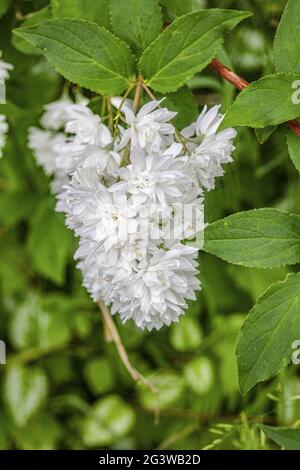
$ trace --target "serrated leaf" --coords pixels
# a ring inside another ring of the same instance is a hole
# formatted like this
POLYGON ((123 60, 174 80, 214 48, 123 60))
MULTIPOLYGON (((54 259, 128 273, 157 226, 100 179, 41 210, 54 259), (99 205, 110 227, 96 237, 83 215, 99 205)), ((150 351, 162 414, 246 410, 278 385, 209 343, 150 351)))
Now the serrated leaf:
POLYGON ((11 0, 0 0, 0 18, 5 14, 9 7, 11 2, 11 0))
POLYGON ((205 229, 205 240, 203 250, 207 252, 215 255, 230 263, 251 267, 260 267, 267 268, 294 264, 300 261, 300 216, 284 211, 277 209, 266 208, 237 213, 226 218, 213 223, 205 229))
POLYGON ((135 65, 133 56, 127 45, 103 28, 96 24, 89 21, 77 19, 57 19, 46 21, 38 26, 16 29, 14 33, 27 40, 33 45, 42 49, 49 63, 62 75, 67 79, 83 87, 104 95, 121 94, 129 85, 134 78, 135 72, 135 65))
POLYGON ((300 16, 300 4, 299 0, 289 0, 287 4, 284 12, 276 32, 274 43, 274 56, 276 68, 279 72, 289 72, 300 73, 300 44, 299 40, 300 34, 300 24, 299 20, 300 16))
POLYGON ((292 161, 296 169, 300 172, 300 137, 289 131, 287 135, 287 141, 289 154, 292 161))
POLYGON ((282 427, 278 427, 266 425, 257 425, 268 437, 278 445, 283 448, 287 450, 300 450, 300 429, 282 427))
POLYGON ((179 0, 160 0, 160 3, 167 8, 169 12, 178 17, 199 9, 203 8, 203 4, 204 4, 203 0, 183 0, 185 1, 179 0))
POLYGON ((71 246, 72 246, 72 237, 71 232, 67 230, 64 224, 62 215, 55 212, 48 200, 43 200, 39 205, 32 219, 29 236, 27 242, 28 252, 31 258, 34 268, 42 275, 58 284, 62 284, 64 281, 66 264, 68 260, 71 246))
POLYGON ((239 376, 239 382, 241 390, 244 394, 248 391, 257 383, 268 379, 274 376, 282 370, 291 360, 293 351, 292 346, 292 342, 300 338, 300 319, 299 315, 300 301, 300 273, 289 274, 285 280, 273 284, 258 300, 256 304, 252 309, 242 327, 238 338, 236 351, 237 357, 239 376))
POLYGON ((86 445, 90 447, 99 446, 105 446, 113 444, 116 440, 125 435, 131 430, 135 422, 135 414, 132 408, 119 396, 115 395, 111 395, 96 402, 93 406, 90 415, 86 419, 83 425, 83 439, 86 445))
POLYGON ((115 34, 127 43, 136 51, 143 51, 147 46, 153 42, 160 33, 163 25, 163 21, 161 11, 158 0, 122 0, 121 2, 118 0, 111 0, 110 3, 112 28, 115 34))
POLYGON ((106 29, 110 29, 110 22, 109 1, 105 0, 51 0, 51 4, 54 17, 61 18, 71 18, 86 19, 94 22, 106 28, 106 29))
POLYGON ((168 9, 173 15, 178 16, 178 17, 186 14, 191 12, 192 10, 192 0, 187 0, 183 2, 182 0, 160 0, 160 3, 168 9))
POLYGON ((231 10, 210 9, 188 14, 177 19, 148 47, 141 57, 140 68, 147 80, 148 85, 158 92, 170 92, 175 91, 182 86, 197 72, 201 71, 214 57, 218 49, 222 43, 224 33, 232 29, 241 21, 251 15, 251 13, 231 10))
POLYGON ((277 128, 277 126, 271 126, 261 129, 255 129, 256 136, 260 144, 262 144, 266 142, 277 128))
MULTIPOLYGON (((47 7, 35 12, 31 15, 22 23, 21 27, 27 27, 34 26, 47 20, 52 18, 51 8, 47 7)), ((26 40, 19 36, 15 35, 12 38, 12 42, 15 48, 19 51, 26 54, 33 55, 39 55, 43 52, 37 48, 33 46, 26 40)))
POLYGON ((16 424, 21 427, 25 426, 30 419, 38 410, 46 398, 48 385, 47 382, 47 378, 43 370, 37 367, 12 366, 7 371, 4 381, 4 394, 5 402, 16 424))
POLYGON ((234 103, 229 107, 222 124, 222 128, 233 126, 247 126, 255 128, 262 128, 277 125, 292 119, 297 118, 300 114, 300 104, 295 104, 292 99, 294 91, 293 84, 295 81, 300 79, 300 76, 292 73, 279 73, 264 77, 257 81, 253 82, 240 93, 234 103))

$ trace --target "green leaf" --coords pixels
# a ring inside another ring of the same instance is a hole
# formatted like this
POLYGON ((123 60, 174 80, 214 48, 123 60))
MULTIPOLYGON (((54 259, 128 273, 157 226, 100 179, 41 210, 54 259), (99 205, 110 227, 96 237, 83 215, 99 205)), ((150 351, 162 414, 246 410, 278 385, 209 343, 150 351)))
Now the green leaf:
POLYGON ((300 450, 300 429, 289 428, 281 427, 276 427, 262 424, 257 426, 273 441, 278 445, 283 448, 287 450, 300 450))
POLYGON ((34 196, 32 193, 20 191, 3 191, 0 195, 0 221, 6 228, 10 228, 17 224, 22 220, 26 219, 31 215, 32 211, 36 205, 36 201, 34 196))
POLYGON ((182 129, 190 124, 196 120, 199 114, 198 108, 195 97, 188 87, 184 85, 184 87, 173 93, 167 94, 163 105, 169 109, 178 113, 176 117, 172 121, 174 125, 177 129, 182 129))
POLYGON ((41 300, 36 294, 30 293, 22 304, 15 310, 10 326, 10 334, 12 342, 17 349, 39 348, 42 350, 50 350, 65 345, 70 338, 70 331, 66 320, 66 316, 62 310, 58 308, 51 310, 51 308, 46 309, 41 300))
POLYGON ((214 369, 211 361, 206 357, 196 357, 190 361, 186 364, 183 371, 186 382, 188 386, 192 391, 198 395, 204 395, 208 393, 212 388, 214 384, 215 379, 214 374, 214 369))
POLYGON ((15 30, 16 34, 28 41, 33 45, 42 49, 47 59, 56 70, 67 79, 79 85, 97 93, 110 95, 122 93, 134 78, 135 72, 134 58, 127 45, 103 28, 96 24, 86 20, 74 19, 54 19, 30 28, 22 28, 15 30))
POLYGON ((300 301, 300 273, 293 274, 288 275, 286 279, 273 284, 258 300, 256 305, 252 309, 242 327, 238 339, 236 352, 237 357, 239 376, 239 382, 241 390, 244 394, 248 391, 258 382, 269 379, 278 373, 291 361, 293 352, 292 345, 293 341, 300 338, 300 319, 299 315, 300 301))
POLYGON ((230 126, 247 126, 255 128, 262 128, 280 124, 289 120, 296 118, 300 115, 300 104, 295 104, 292 99, 294 90, 293 85, 295 81, 300 79, 300 76, 292 73, 280 73, 264 77, 257 81, 252 83, 241 92, 226 114, 222 124, 222 128, 230 126))
POLYGON ((14 432, 14 437, 18 443, 18 447, 22 450, 55 450, 58 442, 62 436, 62 430, 58 422, 52 416, 43 414, 44 415, 39 416, 37 420, 30 424, 30 433, 27 428, 17 429, 14 432))
POLYGON ((217 365, 218 369, 218 374, 220 377, 222 384, 222 390, 225 395, 232 397, 233 393, 239 392, 237 367, 235 353, 235 346, 238 333, 245 318, 245 315, 235 314, 223 316, 219 315, 216 320, 216 335, 219 338, 216 342, 214 348, 214 352, 218 357, 217 365))
POLYGON ((160 3, 168 9, 169 12, 178 17, 202 8, 204 3, 203 0, 183 0, 185 1, 179 0, 160 0, 160 3))
POLYGON ((10 416, 9 418, 7 411, 2 408, 0 411, 0 418, 1 422, 0 433, 0 450, 7 450, 9 445, 10 424, 10 416))
POLYGON ((48 386, 47 382, 47 378, 43 370, 37 367, 12 366, 7 371, 4 381, 4 396, 5 402, 16 424, 21 427, 25 426, 30 419, 38 410, 45 400, 47 393, 48 386))
MULTIPOLYGON (((34 26, 47 20, 52 18, 52 13, 50 8, 46 7, 36 12, 31 15, 22 23, 22 27, 27 27, 34 26)), ((32 46, 28 41, 19 36, 15 35, 12 38, 12 42, 15 48, 19 51, 26 54, 33 55, 38 55, 42 54, 42 51, 36 47, 32 46)))
POLYGON ((270 126, 265 128, 259 129, 255 129, 256 136, 258 140, 259 143, 262 144, 266 142, 277 128, 277 126, 270 126))
POLYGON ((287 135, 287 141, 289 154, 292 161, 296 169, 300 172, 300 137, 289 131, 287 135))
POLYGON ((171 331, 171 336, 170 340, 173 347, 178 351, 184 352, 193 350, 198 348, 202 341, 202 332, 199 325, 197 321, 187 316, 181 318, 179 323, 173 325, 171 331))
POLYGON ((160 373, 151 375, 147 377, 150 381, 158 389, 158 394, 156 395, 148 389, 144 388, 139 390, 139 399, 141 406, 147 410, 153 411, 155 409, 159 406, 160 409, 164 409, 174 407, 182 397, 184 390, 184 381, 182 377, 173 371, 163 371, 160 373))
POLYGON ((182 86, 197 72, 201 71, 214 57, 218 49, 221 45, 224 33, 232 29, 241 21, 251 15, 251 13, 231 10, 210 9, 208 10, 188 14, 177 19, 148 47, 141 57, 140 68, 147 80, 148 85, 157 91, 164 92, 170 92, 175 91, 182 86))
POLYGON ((85 366, 84 371, 85 378, 88 385, 91 391, 95 395, 100 395, 106 393, 110 391, 114 388, 115 384, 115 379, 112 368, 109 362, 106 358, 96 357, 89 360, 85 366))
POLYGON ((5 14, 9 7, 11 2, 9 1, 11 0, 0 0, 0 18, 5 14))
POLYGON ((203 250, 219 257, 228 262, 239 265, 251 267, 262 267, 267 268, 294 264, 300 261, 300 216, 284 211, 277 209, 266 208, 253 210, 237 213, 226 218, 213 223, 205 229, 205 240, 203 250))
POLYGON ((252 300, 252 302, 256 302, 257 298, 262 295, 269 286, 275 282, 280 281, 286 277, 289 272, 289 267, 282 267, 275 269, 253 268, 249 268, 241 266, 234 265, 230 265, 228 271, 235 282, 235 284, 250 296, 252 300))
POLYGON ((110 29, 110 23, 109 0, 51 0, 52 9, 54 17, 61 18, 73 18, 84 19, 92 21, 107 29, 110 29))
POLYGON ((65 270, 72 244, 72 234, 65 227, 62 215, 55 212, 48 199, 41 202, 33 216, 31 224, 29 236, 27 242, 28 253, 31 257, 34 268, 42 275, 58 284, 63 284, 65 277, 65 270))
POLYGON ((178 17, 186 14, 191 12, 192 10, 192 0, 187 0, 183 2, 182 0, 160 0, 160 3, 164 6, 173 14, 178 17))
POLYGON ((110 4, 111 12, 111 20, 114 33, 132 47, 136 51, 143 51, 147 46, 153 42, 160 33, 163 25, 163 21, 161 11, 158 0, 122 0, 121 2, 118 0, 111 0, 110 4))
POLYGON ((299 0, 289 0, 276 32, 274 43, 274 56, 276 68, 280 72, 289 72, 300 73, 300 44, 299 40, 300 34, 300 24, 299 20, 300 16, 300 4, 299 0))
POLYGON ((107 446, 113 444, 116 440, 130 432, 134 425, 135 421, 135 414, 132 408, 119 396, 115 395, 111 395, 96 402, 93 406, 89 417, 85 421, 83 425, 83 439, 85 444, 90 447, 101 446, 107 446))

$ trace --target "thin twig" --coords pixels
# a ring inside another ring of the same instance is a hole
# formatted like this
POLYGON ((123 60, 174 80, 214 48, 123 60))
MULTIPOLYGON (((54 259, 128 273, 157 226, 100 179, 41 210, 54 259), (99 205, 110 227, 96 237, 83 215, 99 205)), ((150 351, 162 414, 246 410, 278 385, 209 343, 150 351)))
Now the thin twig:
MULTIPOLYGON (((224 79, 233 85, 236 89, 242 90, 251 84, 243 78, 238 75, 220 62, 216 58, 210 63, 210 67, 220 75, 224 79)), ((287 122, 287 123, 290 128, 294 133, 300 137, 300 124, 295 120, 291 120, 287 122)))
POLYGON ((101 300, 98 305, 103 316, 104 322, 107 328, 110 332, 111 338, 115 345, 121 360, 128 372, 135 382, 139 382, 146 386, 152 393, 157 394, 158 392, 157 388, 149 381, 136 369, 132 365, 130 361, 126 350, 123 344, 117 329, 113 320, 110 313, 104 303, 101 300))
POLYGON ((114 131, 114 125, 113 112, 112 105, 110 97, 106 97, 108 110, 109 116, 109 126, 112 131, 114 131))
POLYGON ((119 125, 118 127, 120 117, 121 115, 122 108, 127 98, 134 87, 134 84, 129 87, 124 95, 120 104, 117 110, 117 113, 114 119, 115 121, 115 128, 114 133, 114 137, 115 139, 119 131, 119 125))
POLYGON ((235 73, 216 59, 215 59, 211 62, 210 67, 214 70, 223 78, 230 83, 236 88, 240 90, 241 90, 247 87, 250 83, 235 73))
POLYGON ((157 101, 156 97, 155 96, 145 83, 142 84, 142 85, 144 89, 151 99, 157 101))
POLYGON ((296 120, 292 120, 288 122, 288 124, 290 128, 296 135, 300 137, 300 125, 296 120))
POLYGON ((103 95, 102 100, 100 112, 101 119, 104 120, 105 115, 106 111, 106 97, 104 96, 103 95))
POLYGON ((140 103, 143 88, 143 84, 144 78, 142 74, 140 74, 137 82, 135 93, 133 104, 133 112, 136 113, 140 103))

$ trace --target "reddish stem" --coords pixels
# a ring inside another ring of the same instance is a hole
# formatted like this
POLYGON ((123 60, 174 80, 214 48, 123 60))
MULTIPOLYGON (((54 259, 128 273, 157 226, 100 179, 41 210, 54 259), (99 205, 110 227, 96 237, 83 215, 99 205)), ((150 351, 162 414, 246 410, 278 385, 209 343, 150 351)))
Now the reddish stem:
MULTIPOLYGON (((211 62, 210 67, 215 71, 223 78, 230 83, 237 89, 242 90, 250 84, 246 80, 239 76, 227 67, 222 64, 221 62, 215 59, 211 62)), ((300 137, 300 124, 295 120, 290 120, 287 124, 294 133, 300 137)))
POLYGON ((288 122, 288 124, 290 128, 296 135, 300 137, 300 127, 299 123, 295 120, 292 120, 288 122))
POLYGON ((244 89, 245 88, 249 85, 249 82, 248 82, 241 77, 240 77, 231 70, 225 66, 219 61, 215 59, 211 62, 210 67, 214 70, 223 78, 230 83, 236 88, 240 90, 244 89))

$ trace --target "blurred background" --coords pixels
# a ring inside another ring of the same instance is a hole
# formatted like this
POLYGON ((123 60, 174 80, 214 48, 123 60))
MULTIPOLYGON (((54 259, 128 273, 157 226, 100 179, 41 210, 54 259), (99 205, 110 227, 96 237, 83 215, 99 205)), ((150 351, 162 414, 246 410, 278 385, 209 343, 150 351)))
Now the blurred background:
MULTIPOLYGON (((260 432, 257 423, 292 427, 300 418, 300 369, 293 365, 275 379, 259 385, 244 397, 239 393, 234 352, 237 333, 247 313, 258 297, 272 282, 286 278, 287 269, 259 270, 229 265, 210 255, 200 255, 200 277, 204 287, 179 324, 151 333, 139 331, 130 323, 123 325, 117 321, 120 334, 133 364, 158 387, 158 398, 144 387, 135 384, 118 358, 114 345, 105 341, 100 312, 81 286, 81 277, 72 259, 77 242, 64 226, 63 216, 53 211, 55 202, 48 189, 49 181, 27 148, 27 128, 37 124, 44 105, 60 97, 64 83, 42 57, 23 49, 29 47, 11 38, 11 29, 20 25, 28 12, 38 11, 49 4, 46 0, 18 1, 0 20, 0 47, 4 52, 3 58, 15 67, 7 87, 8 104, 4 107, 10 123, 10 135, 0 167, 0 339, 6 342, 7 363, 0 366, 0 449, 76 449, 95 448, 128 449, 268 449, 277 447, 260 432), (159 405, 160 417, 154 416, 159 405)), ((253 130, 239 128, 234 163, 227 166, 225 177, 218 180, 217 189, 206 196, 206 221, 211 222, 237 211, 268 206, 300 213, 300 178, 288 158, 284 127, 279 129, 261 146, 253 130)), ((254 11, 254 16, 243 23, 228 36, 220 56, 223 62, 250 81, 273 72, 272 43, 286 0, 227 0, 221 1, 197 0, 200 7, 220 7, 254 11)), ((225 110, 237 92, 207 69, 188 83, 200 105, 222 103, 225 110)))

